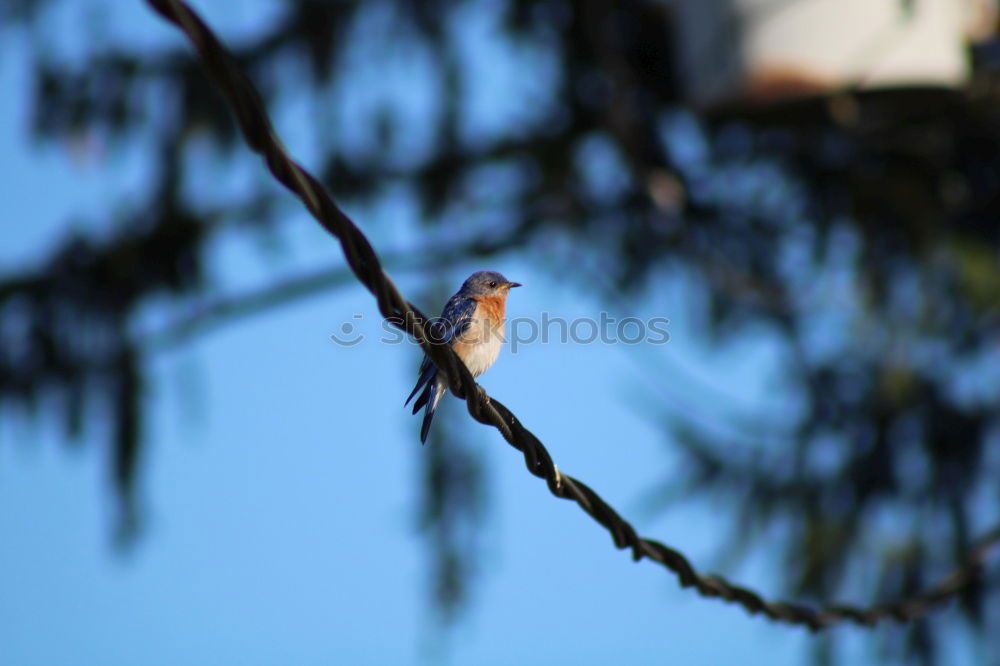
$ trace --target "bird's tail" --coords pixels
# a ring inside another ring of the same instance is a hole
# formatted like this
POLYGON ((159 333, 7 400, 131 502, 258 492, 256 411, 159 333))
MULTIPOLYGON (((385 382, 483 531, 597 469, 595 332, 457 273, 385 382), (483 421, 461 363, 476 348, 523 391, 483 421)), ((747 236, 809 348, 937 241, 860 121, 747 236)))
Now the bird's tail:
MULTIPOLYGON (((432 385, 437 375, 437 369, 429 359, 425 357, 421 365, 418 379, 413 389, 404 403, 404 407, 409 403, 422 387, 432 385)), ((426 403, 426 398, 424 394, 418 400, 413 409, 413 413, 416 414, 422 404, 421 399, 426 403)))
POLYGON ((425 411, 420 433, 420 440, 423 445, 425 443, 433 417, 439 402, 446 389, 444 383, 440 382, 436 370, 430 381, 427 382, 426 386, 414 405, 413 411, 414 415, 422 406, 426 405, 425 411))
POLYGON ((417 382, 404 404, 408 405, 415 395, 420 394, 413 406, 411 413, 415 414, 426 405, 425 413, 420 434, 421 443, 424 444, 438 403, 446 389, 444 383, 439 381, 439 372, 429 358, 425 357, 420 368, 420 372, 417 382))

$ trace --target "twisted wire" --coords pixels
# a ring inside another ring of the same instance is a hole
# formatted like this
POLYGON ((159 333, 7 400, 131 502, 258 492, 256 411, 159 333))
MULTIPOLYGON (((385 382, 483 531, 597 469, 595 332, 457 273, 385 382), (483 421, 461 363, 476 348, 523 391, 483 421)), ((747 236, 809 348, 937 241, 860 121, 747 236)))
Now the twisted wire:
POLYGON ((415 338, 446 378, 451 392, 465 401, 470 415, 478 422, 495 427, 509 444, 522 453, 529 473, 545 480, 554 497, 571 500, 609 531, 617 549, 631 549, 633 560, 650 559, 672 571, 683 588, 693 587, 704 597, 713 597, 741 605, 747 612, 815 631, 846 621, 870 627, 888 618, 911 622, 957 593, 977 576, 993 547, 1000 542, 1000 525, 986 533, 954 571, 924 592, 904 600, 866 608, 842 605, 815 608, 784 601, 768 601, 755 591, 733 584, 721 576, 698 573, 681 552, 654 540, 644 538, 588 485, 559 471, 545 447, 503 404, 488 395, 474 380, 466 367, 444 342, 424 314, 404 298, 387 275, 368 239, 336 204, 320 182, 288 155, 274 130, 257 91, 209 27, 182 0, 147 0, 154 10, 185 33, 197 51, 205 70, 233 108, 248 147, 261 155, 273 176, 302 201, 314 218, 338 240, 353 275, 375 296, 380 313, 391 323, 415 338))

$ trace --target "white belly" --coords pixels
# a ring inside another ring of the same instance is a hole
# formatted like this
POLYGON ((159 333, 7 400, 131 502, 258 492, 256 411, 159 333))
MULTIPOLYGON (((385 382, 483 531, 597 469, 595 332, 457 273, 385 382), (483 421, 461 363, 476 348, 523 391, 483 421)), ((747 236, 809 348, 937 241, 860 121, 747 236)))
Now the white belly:
POLYGON ((503 342, 502 329, 495 329, 486 335, 475 335, 463 336, 463 350, 456 349, 472 375, 477 377, 485 372, 497 359, 503 342))

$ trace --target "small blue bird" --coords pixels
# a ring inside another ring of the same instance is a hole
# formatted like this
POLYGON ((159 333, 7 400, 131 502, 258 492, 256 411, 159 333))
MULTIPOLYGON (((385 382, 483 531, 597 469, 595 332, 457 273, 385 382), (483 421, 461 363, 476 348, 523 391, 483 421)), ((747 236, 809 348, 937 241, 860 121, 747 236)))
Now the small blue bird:
MULTIPOLYGON (((438 321, 443 331, 443 340, 450 345, 469 370, 473 377, 477 377, 486 371, 496 360, 504 339, 504 322, 506 299, 510 288, 522 286, 506 279, 502 274, 491 271, 479 271, 471 275, 447 302, 438 321)), ((429 357, 425 356, 421 365, 416 385, 404 404, 404 407, 423 388, 413 407, 413 415, 426 405, 420 436, 421 443, 425 442, 438 402, 447 389, 446 383, 429 357)))

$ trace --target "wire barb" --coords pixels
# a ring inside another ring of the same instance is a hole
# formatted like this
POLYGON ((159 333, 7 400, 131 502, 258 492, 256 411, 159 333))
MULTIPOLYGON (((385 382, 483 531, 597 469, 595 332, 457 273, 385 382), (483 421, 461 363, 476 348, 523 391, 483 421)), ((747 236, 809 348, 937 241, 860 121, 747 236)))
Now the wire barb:
POLYGON ((154 10, 185 33, 199 54, 203 67, 231 105, 248 146, 263 157, 273 176, 299 198, 317 221, 339 241, 349 267, 360 282, 375 296, 380 313, 391 323, 414 337, 447 378, 451 393, 466 401, 470 416, 481 423, 494 426, 510 445, 522 453, 529 473, 545 480, 553 496, 574 501, 578 506, 609 531, 617 549, 631 548, 633 560, 651 559, 673 572, 682 588, 694 587, 701 595, 739 604, 751 614, 762 614, 768 618, 817 631, 845 621, 868 627, 890 618, 905 622, 919 619, 933 607, 947 600, 976 578, 987 557, 1000 540, 1000 525, 986 534, 954 572, 923 593, 903 601, 866 608, 833 605, 818 609, 788 602, 768 601, 750 589, 737 586, 720 576, 699 574, 682 553, 654 540, 640 537, 635 529, 586 484, 559 471, 542 443, 502 404, 480 387, 454 352, 429 334, 427 317, 403 297, 385 272, 368 239, 336 204, 317 179, 290 158, 275 132, 257 91, 207 25, 182 0, 147 0, 154 10))

